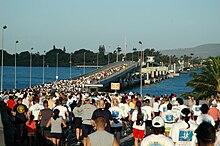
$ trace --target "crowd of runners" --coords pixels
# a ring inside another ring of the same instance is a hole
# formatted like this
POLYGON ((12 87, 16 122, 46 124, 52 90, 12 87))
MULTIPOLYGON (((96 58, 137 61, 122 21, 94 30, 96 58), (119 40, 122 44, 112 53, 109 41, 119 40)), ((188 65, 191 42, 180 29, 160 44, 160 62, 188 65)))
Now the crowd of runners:
POLYGON ((126 137, 129 131, 132 131, 135 146, 156 145, 166 146, 175 145, 187 145, 191 146, 202 143, 220 145, 219 131, 220 107, 220 99, 212 96, 205 102, 201 104, 199 100, 195 100, 191 97, 184 103, 183 98, 177 98, 175 94, 158 96, 151 96, 147 94, 143 97, 139 94, 130 93, 121 95, 119 94, 99 93, 84 93, 67 90, 72 87, 67 85, 68 83, 63 81, 62 85, 58 86, 54 83, 53 87, 58 87, 60 90, 38 87, 16 91, 5 91, 0 98, 7 104, 10 121, 15 125, 16 129, 15 143, 26 141, 27 145, 47 145, 49 144, 41 139, 44 138, 50 141, 57 146, 61 144, 60 140, 66 141, 67 137, 64 131, 73 130, 76 137, 76 141, 73 145, 97 146, 100 145, 119 145, 122 137, 126 137))

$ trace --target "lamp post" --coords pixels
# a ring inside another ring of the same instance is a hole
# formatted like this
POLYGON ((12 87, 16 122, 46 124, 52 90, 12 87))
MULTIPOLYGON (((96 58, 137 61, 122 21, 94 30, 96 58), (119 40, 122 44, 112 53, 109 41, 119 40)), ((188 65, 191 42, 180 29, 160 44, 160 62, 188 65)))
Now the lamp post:
POLYGON ((142 98, 142 56, 143 58, 142 53, 143 49, 142 46, 142 42, 141 41, 137 42, 141 45, 141 53, 140 66, 140 94, 142 98))
POLYGON ((70 53, 70 62, 69 60, 70 66, 70 80, 71 78, 72 70, 71 72, 72 66, 72 53, 70 53))
POLYGON ((30 53, 30 79, 29 88, 31 88, 32 80, 32 52, 33 48, 31 48, 30 53))
POLYGON ((59 53, 57 53, 56 56, 56 80, 58 80, 58 64, 59 66, 58 61, 58 57, 59 53))
POLYGON ((44 81, 45 77, 44 74, 45 76, 44 70, 45 72, 44 68, 45 64, 45 54, 46 56, 45 52, 44 50, 43 59, 43 82, 42 82, 44 85, 45 79, 44 81))
POLYGON ((15 80, 14 83, 14 89, 18 88, 16 86, 16 75, 17 74, 16 71, 17 73, 16 68, 17 64, 16 66, 17 62, 16 60, 18 59, 16 59, 17 49, 17 44, 19 43, 18 39, 15 43, 15 67, 14 80, 15 80))
POLYGON ((83 74, 85 74, 85 58, 86 52, 84 52, 84 63, 83 74))
POLYGON ((4 30, 8 27, 6 25, 2 27, 2 56, 1 69, 1 92, 3 88, 3 78, 4 68, 3 70, 4 65, 3 60, 4 62, 3 55, 4 52, 3 51, 4 44, 3 46, 4 42, 4 30))
POLYGON ((99 54, 97 52, 97 70, 98 68, 98 63, 99 59, 98 61, 99 54))

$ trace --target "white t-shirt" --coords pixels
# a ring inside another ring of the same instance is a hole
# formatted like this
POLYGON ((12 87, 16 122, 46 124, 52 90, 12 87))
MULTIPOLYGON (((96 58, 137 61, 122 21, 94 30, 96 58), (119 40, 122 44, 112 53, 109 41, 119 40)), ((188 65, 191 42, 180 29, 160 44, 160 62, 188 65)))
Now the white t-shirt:
POLYGON ((65 113, 67 112, 67 108, 61 105, 54 107, 54 109, 52 110, 58 109, 60 111, 59 116, 61 116, 65 121, 66 118, 65 113))
POLYGON ((174 145, 173 141, 169 138, 161 134, 158 135, 152 134, 144 138, 142 142, 141 141, 141 146, 174 146, 174 145))
POLYGON ((172 107, 172 111, 176 113, 177 116, 180 120, 180 113, 181 115, 180 107, 175 105, 172 107))
POLYGON ((206 122, 210 123, 214 126, 215 126, 215 122, 213 118, 213 117, 208 114, 202 114, 198 116, 196 122, 199 126, 202 122, 206 122))
POLYGON ((113 119, 114 119, 112 124, 111 127, 121 127, 122 126, 122 122, 121 118, 124 118, 125 116, 124 111, 118 106, 112 106, 114 107, 110 107, 109 110, 111 112, 113 119))
POLYGON ((153 111, 155 112, 159 112, 159 103, 158 102, 154 102, 153 105, 153 111))
POLYGON ((161 113, 165 113, 163 112, 167 111, 167 103, 163 103, 165 104, 160 105, 159 110, 161 113))
POLYGON ((151 112, 152 113, 153 112, 153 108, 149 106, 143 106, 142 109, 144 109, 147 113, 147 120, 152 120, 151 112))
POLYGON ((128 117, 128 111, 129 113, 131 109, 130 106, 126 103, 121 103, 120 102, 119 107, 124 111, 125 117, 128 117))
POLYGON ((38 120, 38 116, 40 111, 41 110, 45 108, 41 105, 37 103, 37 104, 32 105, 29 109, 30 112, 31 110, 32 114, 33 116, 34 114, 34 120, 38 120))
POLYGON ((201 113, 200 109, 201 105, 195 105, 195 103, 192 107, 192 110, 194 114, 194 116, 198 116, 202 114, 201 113))
POLYGON ((166 131, 170 131, 171 126, 172 126, 175 121, 176 117, 177 119, 177 114, 174 112, 170 110, 168 110, 162 114, 162 118, 164 119, 165 123, 165 129, 166 131))
POLYGON ((139 111, 135 110, 134 111, 132 114, 132 120, 134 123, 133 124, 133 128, 140 130, 145 130, 145 122, 148 117, 146 110, 142 109, 141 110, 143 118, 142 124, 140 125, 138 125, 136 124, 138 112, 139 111))
POLYGON ((190 124, 190 128, 188 128, 188 124, 186 122, 181 120, 181 121, 178 122, 173 124, 171 128, 169 136, 172 138, 173 142, 176 142, 175 146, 196 146, 197 141, 194 131, 197 129, 198 125, 192 123, 188 123, 190 124))

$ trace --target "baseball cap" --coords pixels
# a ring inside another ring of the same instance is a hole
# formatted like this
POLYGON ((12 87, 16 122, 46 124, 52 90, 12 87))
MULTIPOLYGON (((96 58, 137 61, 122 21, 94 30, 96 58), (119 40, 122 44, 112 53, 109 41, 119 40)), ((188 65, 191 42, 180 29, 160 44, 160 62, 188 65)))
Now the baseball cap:
POLYGON ((156 116, 152 121, 152 126, 155 127, 160 128, 158 127, 163 127, 164 125, 164 121, 160 116, 156 116))

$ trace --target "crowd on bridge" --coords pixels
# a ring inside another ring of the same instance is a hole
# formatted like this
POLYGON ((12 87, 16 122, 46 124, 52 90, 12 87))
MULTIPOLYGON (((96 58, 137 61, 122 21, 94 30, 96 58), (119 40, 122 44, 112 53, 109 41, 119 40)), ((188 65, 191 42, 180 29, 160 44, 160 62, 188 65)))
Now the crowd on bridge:
POLYGON ((75 135, 75 141, 71 141, 73 145, 97 146, 108 145, 119 145, 121 138, 126 137, 132 131, 135 146, 156 145, 188 145, 205 144, 220 145, 220 134, 219 130, 220 110, 220 99, 211 95, 206 102, 201 104, 199 100, 195 100, 190 95, 187 102, 173 94, 169 95, 165 94, 160 96, 151 96, 147 93, 143 98, 140 94, 131 92, 123 95, 118 94, 100 93, 96 92, 86 93, 82 91, 84 84, 98 82, 118 72, 122 69, 127 67, 127 63, 121 65, 105 69, 98 73, 91 74, 87 76, 74 80, 61 80, 25 89, 17 90, 5 90, 1 93, 0 100, 4 101, 7 106, 8 113, 11 124, 15 125, 15 143, 25 143, 30 146, 35 145, 49 145, 49 142, 56 146, 60 145, 68 140, 67 136, 70 130, 75 135))
POLYGON ((195 100, 190 96, 185 104, 183 98, 177 98, 175 94, 159 96, 151 96, 148 94, 142 98, 140 94, 131 93, 120 95, 121 94, 97 93, 89 93, 77 92, 70 90, 71 86, 67 86, 65 81, 59 86, 55 82, 53 86, 63 87, 58 90, 55 88, 51 90, 41 87, 30 89, 11 91, 5 91, 0 98, 7 104, 10 121, 15 125, 16 129, 15 144, 25 140, 28 145, 46 145, 43 141, 38 139, 43 137, 52 141, 53 145, 60 145, 60 140, 66 141, 65 131, 72 130, 76 136, 76 141, 75 145, 83 145, 87 146, 94 145, 119 145, 121 138, 127 136, 129 130, 132 130, 135 146, 141 145, 142 146, 154 144, 169 145, 194 145, 202 143, 220 145, 219 118, 220 120, 220 99, 213 96, 205 103, 201 104, 199 100, 195 100), (100 138, 104 139, 104 143, 100 142, 100 138))

